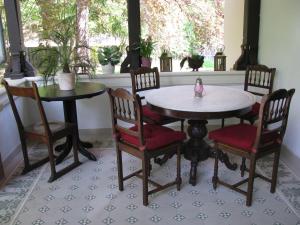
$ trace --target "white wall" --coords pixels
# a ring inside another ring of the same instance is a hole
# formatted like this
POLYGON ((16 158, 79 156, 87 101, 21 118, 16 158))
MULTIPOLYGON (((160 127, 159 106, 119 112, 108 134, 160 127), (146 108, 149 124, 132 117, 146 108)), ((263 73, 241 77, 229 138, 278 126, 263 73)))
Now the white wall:
MULTIPOLYGON (((5 104, 3 108, 0 112, 0 123, 1 127, 0 134, 0 151, 2 159, 3 160, 5 160, 20 144, 20 142, 19 135, 16 123, 12 110, 9 104, 5 104)), ((30 118, 30 114, 26 113, 28 112, 27 104, 21 99, 17 99, 16 104, 20 114, 22 121, 25 121, 25 126, 29 124, 31 120, 30 118)))
POLYGON ((226 57, 227 55, 226 62, 226 66, 227 70, 229 70, 234 67, 233 66, 235 62, 241 54, 241 46, 243 39, 243 29, 244 7, 244 0, 225 0, 224 15, 224 35, 225 53, 226 57))
POLYGON ((299 119, 300 111, 300 71, 299 67, 300 63, 300 0, 290 0, 286 1, 278 0, 261 0, 261 7, 260 31, 259 46, 259 63, 265 64, 272 67, 276 67, 277 71, 275 77, 275 89, 282 88, 296 88, 296 92, 292 101, 287 130, 285 137, 285 144, 291 152, 300 158, 300 140, 299 136, 300 132, 300 123, 299 119))

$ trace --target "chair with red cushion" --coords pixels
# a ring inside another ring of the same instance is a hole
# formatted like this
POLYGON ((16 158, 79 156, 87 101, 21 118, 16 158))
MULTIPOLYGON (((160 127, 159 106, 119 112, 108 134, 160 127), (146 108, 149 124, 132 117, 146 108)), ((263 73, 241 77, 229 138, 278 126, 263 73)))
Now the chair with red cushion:
POLYGON ((108 92, 110 97, 112 117, 113 131, 116 143, 117 160, 118 168, 118 175, 119 189, 121 192, 124 188, 123 181, 135 176, 139 177, 143 179, 143 204, 148 206, 148 195, 155 193, 176 184, 179 191, 181 183, 180 168, 180 147, 182 143, 186 138, 186 134, 182 132, 173 130, 169 128, 154 124, 144 124, 142 119, 143 117, 140 95, 133 95, 124 89, 119 89, 115 90, 109 89, 108 92), (168 153, 177 154, 177 173, 176 180, 164 185, 159 184, 149 179, 150 161, 151 158, 157 157, 168 153), (124 177, 123 178, 122 155, 122 151, 126 152, 142 160, 142 169, 124 177), (148 182, 157 187, 150 191, 148 189, 148 182), (124 122, 134 125, 130 128, 124 126, 124 122))
MULTIPOLYGON (((160 88, 160 78, 159 73, 157 67, 151 68, 144 67, 140 67, 140 68, 130 71, 131 75, 132 87, 132 93, 135 94, 139 93, 139 95, 143 91, 160 88)), ((184 120, 165 116, 161 115, 156 112, 151 110, 148 105, 142 105, 143 117, 143 121, 149 124, 165 125, 168 124, 180 121, 181 123, 181 131, 184 131, 184 120)), ((165 154, 163 158, 155 158, 154 160, 157 164, 161 165, 165 163, 165 162, 174 155, 165 154)), ((144 100, 144 95, 140 98, 144 100)))
POLYGON ((259 113, 258 127, 252 125, 243 123, 222 128, 209 133, 209 139, 214 140, 215 158, 214 175, 212 180, 214 189, 216 189, 218 183, 245 195, 246 195, 247 200, 245 205, 250 206, 252 201, 252 197, 254 178, 259 177, 266 181, 271 182, 271 193, 275 192, 280 151, 287 124, 289 110, 291 99, 296 89, 289 90, 281 89, 263 97, 259 113), (249 177, 235 184, 231 185, 222 181, 218 177, 218 158, 221 150, 250 160, 249 177), (256 160, 272 153, 275 155, 273 165, 272 180, 259 174, 255 173, 256 160), (248 181, 248 187, 246 192, 238 187, 248 181))
MULTIPOLYGON (((160 79, 158 69, 157 67, 152 68, 142 67, 135 70, 130 71, 131 75, 132 85, 132 93, 135 94, 139 93, 143 91, 160 88, 160 79)), ((150 124, 154 124, 163 125, 179 121, 181 121, 181 131, 183 131, 184 127, 184 120, 165 116, 163 116, 153 111, 146 105, 145 104, 142 108, 143 112, 143 121, 150 124)), ((145 97, 141 97, 142 99, 145 97)))
MULTIPOLYGON (((265 96, 263 95, 268 94, 272 93, 273 87, 273 83, 275 75, 276 69, 274 68, 268 68, 267 66, 263 65, 249 65, 246 70, 244 86, 244 90, 249 92, 257 96, 265 96)), ((252 107, 251 111, 245 114, 238 117, 241 121, 242 124, 244 120, 247 120, 250 124, 254 124, 254 123, 258 118, 260 103, 256 102, 252 107)), ((224 118, 222 121, 222 127, 224 127, 224 118)))

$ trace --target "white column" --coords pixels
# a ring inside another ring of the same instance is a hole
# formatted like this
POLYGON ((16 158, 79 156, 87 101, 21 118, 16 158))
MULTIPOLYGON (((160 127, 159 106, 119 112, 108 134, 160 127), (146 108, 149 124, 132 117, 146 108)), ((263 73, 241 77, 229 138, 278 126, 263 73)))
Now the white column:
POLYGON ((235 62, 241 54, 241 46, 243 39, 243 33, 244 11, 244 0, 225 0, 224 15, 224 35, 225 53, 226 57, 227 55, 226 64, 226 68, 230 69, 234 67, 233 66, 235 62))

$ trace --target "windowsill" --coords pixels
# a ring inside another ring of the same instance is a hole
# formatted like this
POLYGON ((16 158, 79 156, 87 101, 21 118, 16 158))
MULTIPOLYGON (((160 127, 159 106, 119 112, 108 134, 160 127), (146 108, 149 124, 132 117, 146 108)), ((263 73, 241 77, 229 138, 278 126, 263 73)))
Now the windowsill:
MULTIPOLYGON (((211 75, 215 76, 234 75, 240 75, 245 73, 245 71, 213 71, 207 70, 209 71, 200 71, 182 72, 161 72, 159 73, 161 77, 170 76, 178 77, 181 76, 196 76, 194 75, 202 76, 211 75)), ((130 73, 115 73, 113 74, 97 74, 95 77, 95 79, 100 78, 98 79, 105 78, 114 78, 118 77, 119 78, 123 78, 130 77, 130 73)), ((84 75, 80 77, 86 78, 88 76, 84 76, 84 75)))
MULTIPOLYGON (((160 76, 162 79, 162 83, 168 83, 172 85, 179 84, 184 84, 194 82, 195 78, 199 76, 203 79, 205 83, 210 84, 217 84, 222 83, 226 84, 228 82, 234 84, 241 83, 238 78, 245 75, 245 71, 196 71, 194 72, 160 72, 160 76), (229 76, 233 78, 234 81, 228 80, 228 78, 225 79, 221 79, 221 77, 229 76)), ((80 80, 102 81, 109 86, 116 87, 120 86, 121 87, 126 87, 131 86, 130 73, 117 73, 113 74, 97 74, 91 79, 85 75, 80 75, 80 80)), ((20 79, 15 80, 11 79, 6 79, 10 85, 17 86, 22 84, 27 81, 42 81, 42 79, 39 75, 35 77, 27 77, 20 79)), ((8 101, 4 87, 0 87, 0 113, 8 103, 8 101)))

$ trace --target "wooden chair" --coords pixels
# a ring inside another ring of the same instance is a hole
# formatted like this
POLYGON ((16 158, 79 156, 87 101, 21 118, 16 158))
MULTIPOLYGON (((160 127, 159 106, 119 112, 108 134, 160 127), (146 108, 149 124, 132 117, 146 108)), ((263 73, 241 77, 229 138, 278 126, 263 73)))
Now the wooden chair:
MULTIPOLYGON (((160 87, 160 79, 158 69, 157 67, 152 68, 142 67, 135 70, 131 70, 132 92, 133 94, 137 94, 137 93, 141 94, 140 92, 153 89, 159 89, 160 87)), ((184 129, 184 120, 165 116, 159 114, 151 110, 148 106, 149 105, 144 105, 142 106, 143 114, 143 121, 149 124, 165 125, 171 123, 180 121, 181 123, 181 130, 183 133, 184 129)), ((154 159, 155 163, 159 164, 160 165, 164 164, 167 160, 173 156, 172 154, 170 155, 166 154, 161 158, 156 158, 154 159)), ((141 98, 142 100, 146 97, 142 96, 141 98)))
POLYGON ((181 181, 180 168, 180 148, 183 141, 186 137, 185 133, 179 131, 175 131, 169 128, 154 124, 143 124, 142 117, 143 119, 143 113, 141 103, 141 98, 137 95, 133 95, 124 89, 118 89, 114 91, 111 89, 108 90, 111 106, 113 131, 116 143, 116 147, 118 170, 119 191, 123 191, 124 187, 123 182, 124 181, 134 176, 136 176, 143 179, 143 204, 148 206, 148 197, 150 194, 158 192, 175 184, 177 185, 177 190, 180 190, 181 181), (150 160, 151 158, 160 156, 167 153, 177 153, 177 173, 176 180, 164 185, 159 184, 149 179, 150 160), (124 177, 123 176, 122 155, 122 151, 126 152, 142 160, 142 169, 124 177), (133 127, 129 128, 124 127, 120 121, 135 125, 133 127), (148 189, 148 183, 153 184, 156 188, 150 191, 148 189))
MULTIPOLYGON (((263 65, 251 65, 247 67, 245 77, 244 86, 244 90, 253 94, 257 96, 265 96, 263 95, 268 94, 272 93, 273 89, 273 85, 276 69, 274 68, 268 68, 267 66, 263 65)), ((256 102, 252 107, 251 111, 246 114, 239 116, 242 124, 245 120, 252 124, 258 119, 260 104, 259 102, 256 102)), ((224 127, 224 123, 225 123, 224 119, 222 119, 222 127, 224 127)))
MULTIPOLYGON (((158 69, 157 67, 152 68, 142 67, 135 70, 131 70, 132 91, 133 94, 137 94, 137 93, 141 94, 140 92, 153 89, 159 89, 160 87, 160 79, 158 69)), ((179 121, 181 121, 181 131, 185 130, 184 129, 184 120, 165 116, 163 116, 153 111, 146 105, 145 104, 142 108, 143 112, 143 121, 150 124, 154 124, 163 125, 179 121)), ((144 96, 140 98, 144 100, 144 96)))
MULTIPOLYGON (((251 65, 247 67, 246 72, 244 86, 244 90, 249 92, 257 96, 265 96, 263 95, 268 94, 272 93, 273 89, 273 85, 276 69, 274 68, 268 68, 267 66, 263 65, 251 65)), ((258 118, 260 106, 260 102, 256 102, 252 107, 250 112, 247 113, 243 115, 238 116, 239 119, 240 117, 240 122, 243 123, 245 119, 248 122, 253 125, 258 118)), ((245 167, 246 167, 245 163, 246 159, 242 158, 241 168, 240 166, 241 171, 244 171, 245 167)), ((224 119, 222 119, 222 127, 224 127, 224 119)), ((242 172, 242 177, 244 173, 242 172)))
POLYGON ((274 193, 276 188, 277 176, 278 167, 281 147, 288 120, 288 116, 291 99, 296 89, 287 90, 281 89, 263 97, 259 113, 258 127, 248 124, 239 124, 226 127, 213 131, 209 133, 209 138, 214 141, 215 156, 214 175, 212 179, 214 189, 216 189, 218 183, 236 191, 242 194, 246 195, 246 205, 251 207, 254 178, 259 177, 271 183, 270 193, 274 193), (250 166, 249 170, 242 168, 245 170, 249 171, 249 177, 233 185, 226 183, 218 178, 218 163, 220 151, 225 151, 250 160, 250 166), (270 179, 255 172, 256 161, 261 158, 274 152, 274 157, 272 179, 270 179), (248 181, 248 187, 246 192, 238 187, 248 181))
POLYGON ((7 93, 17 125, 19 133, 23 155, 24 161, 24 165, 23 174, 24 174, 40 166, 48 161, 50 162, 51 171, 51 175, 48 182, 51 182, 55 180, 68 172, 80 164, 78 157, 77 140, 76 125, 69 123, 56 122, 48 123, 48 121, 42 104, 40 98, 37 86, 33 81, 32 83, 32 87, 16 87, 10 86, 4 79, 2 83, 3 83, 6 89, 7 93), (74 162, 70 165, 66 167, 59 171, 56 171, 55 162, 55 158, 53 146, 55 141, 62 138, 68 136, 73 136, 73 150, 74 162), (39 124, 24 127, 16 105, 14 100, 14 96, 20 97, 24 97, 33 99, 37 105, 41 119, 41 123, 39 124), (29 158, 26 141, 27 140, 35 141, 47 144, 48 150, 48 157, 45 158, 35 163, 31 164, 29 158))

